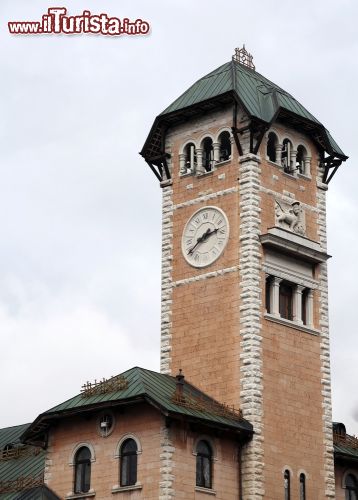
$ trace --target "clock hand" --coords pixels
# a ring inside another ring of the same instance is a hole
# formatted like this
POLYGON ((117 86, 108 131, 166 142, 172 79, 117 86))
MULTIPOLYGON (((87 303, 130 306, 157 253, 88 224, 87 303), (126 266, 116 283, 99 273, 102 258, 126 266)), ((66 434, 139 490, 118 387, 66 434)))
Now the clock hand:
POLYGON ((220 229, 218 228, 217 228, 211 231, 209 227, 204 234, 200 237, 197 239, 197 243, 189 250, 188 255, 191 255, 197 246, 201 243, 207 240, 209 236, 216 233, 220 229))
POLYGON ((188 255, 191 255, 195 249, 201 242, 205 241, 209 234, 211 234, 210 232, 210 228, 208 228, 202 236, 198 238, 196 244, 188 251, 188 255))

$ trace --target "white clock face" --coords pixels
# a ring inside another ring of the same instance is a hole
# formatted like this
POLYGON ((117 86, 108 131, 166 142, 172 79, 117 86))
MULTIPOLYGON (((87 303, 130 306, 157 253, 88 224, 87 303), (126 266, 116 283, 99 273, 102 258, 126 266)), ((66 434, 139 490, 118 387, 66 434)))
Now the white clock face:
POLYGON ((229 224, 226 215, 220 208, 209 206, 200 209, 193 214, 188 221, 185 226, 182 237, 182 250, 184 257, 189 264, 198 268, 205 267, 209 265, 219 258, 227 243, 229 236, 229 224))

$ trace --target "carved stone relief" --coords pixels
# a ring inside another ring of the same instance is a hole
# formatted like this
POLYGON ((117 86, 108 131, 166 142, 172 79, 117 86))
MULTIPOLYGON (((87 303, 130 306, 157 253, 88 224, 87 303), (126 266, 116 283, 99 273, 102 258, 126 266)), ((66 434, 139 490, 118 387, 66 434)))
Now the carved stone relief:
POLYGON ((289 230, 297 234, 301 235, 305 235, 306 230, 305 223, 305 214, 303 209, 299 201, 294 201, 291 203, 275 200, 275 225, 284 229, 289 230))

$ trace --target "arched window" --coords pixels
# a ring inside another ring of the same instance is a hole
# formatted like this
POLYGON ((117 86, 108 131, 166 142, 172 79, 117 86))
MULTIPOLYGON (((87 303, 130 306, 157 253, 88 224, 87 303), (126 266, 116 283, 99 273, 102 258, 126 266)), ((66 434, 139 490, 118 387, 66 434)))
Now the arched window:
POLYGON ((137 445, 134 439, 129 438, 124 441, 121 447, 120 452, 120 486, 126 486, 135 485, 137 481, 137 445))
POLYGON ((207 137, 203 140, 202 144, 203 154, 203 166, 206 171, 207 172, 211 171, 213 166, 213 142, 211 138, 207 137))
POLYGON ((90 489, 91 465, 91 453, 89 449, 85 445, 76 452, 75 459, 75 478, 74 493, 87 493, 90 489))
POLYGON ((356 478, 352 475, 354 474, 348 474, 345 479, 346 497, 345 495, 346 500, 357 500, 358 498, 358 484, 356 478))
POLYGON ((305 167, 306 160, 307 156, 307 152, 304 146, 300 145, 299 145, 297 149, 296 163, 296 167, 301 174, 307 174, 305 167))
POLYGON ((219 156, 219 162, 227 161, 227 160, 231 159, 231 142, 230 133, 227 131, 223 131, 219 136, 220 151, 219 156))
POLYGON ((290 474, 289 470, 286 469, 284 472, 284 500, 290 500, 290 474))
POLYGON ((196 486, 208 488, 212 488, 212 450, 208 442, 204 440, 198 442, 196 449, 196 486))
POLYGON ((184 151, 184 162, 185 172, 183 173, 194 173, 196 169, 197 160, 196 155, 196 149, 194 143, 190 143, 185 146, 184 151))
POLYGON ((266 153, 270 161, 275 162, 276 162, 276 148, 278 141, 276 134, 272 133, 271 131, 268 136, 267 145, 267 151, 266 153))
POLYGON ((293 148, 290 140, 286 138, 285 140, 284 138, 281 156, 281 163, 286 173, 293 174, 293 169, 291 165, 291 152, 293 148))
POLYGON ((301 473, 299 478, 300 482, 300 500, 306 500, 306 478, 304 473, 301 473))

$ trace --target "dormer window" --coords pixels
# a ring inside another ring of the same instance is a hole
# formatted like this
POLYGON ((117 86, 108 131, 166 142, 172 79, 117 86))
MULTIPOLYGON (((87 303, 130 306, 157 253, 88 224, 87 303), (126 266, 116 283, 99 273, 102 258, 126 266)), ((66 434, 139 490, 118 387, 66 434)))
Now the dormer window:
POLYGON ((230 133, 227 131, 223 131, 219 136, 219 142, 220 146, 219 155, 219 162, 223 162, 231 159, 231 140, 230 133))
POLYGON ((213 146, 213 142, 211 138, 207 137, 203 140, 202 145, 202 162, 204 170, 207 172, 211 171, 213 169, 214 157, 213 146))
POLYGON ((7 443, 3 448, 2 453, 2 457, 4 458, 8 457, 12 455, 12 450, 14 450, 14 445, 11 443, 7 443))
POLYGON ((266 153, 269 160, 275 163, 277 159, 276 152, 278 141, 276 134, 272 132, 270 132, 268 136, 266 153))

